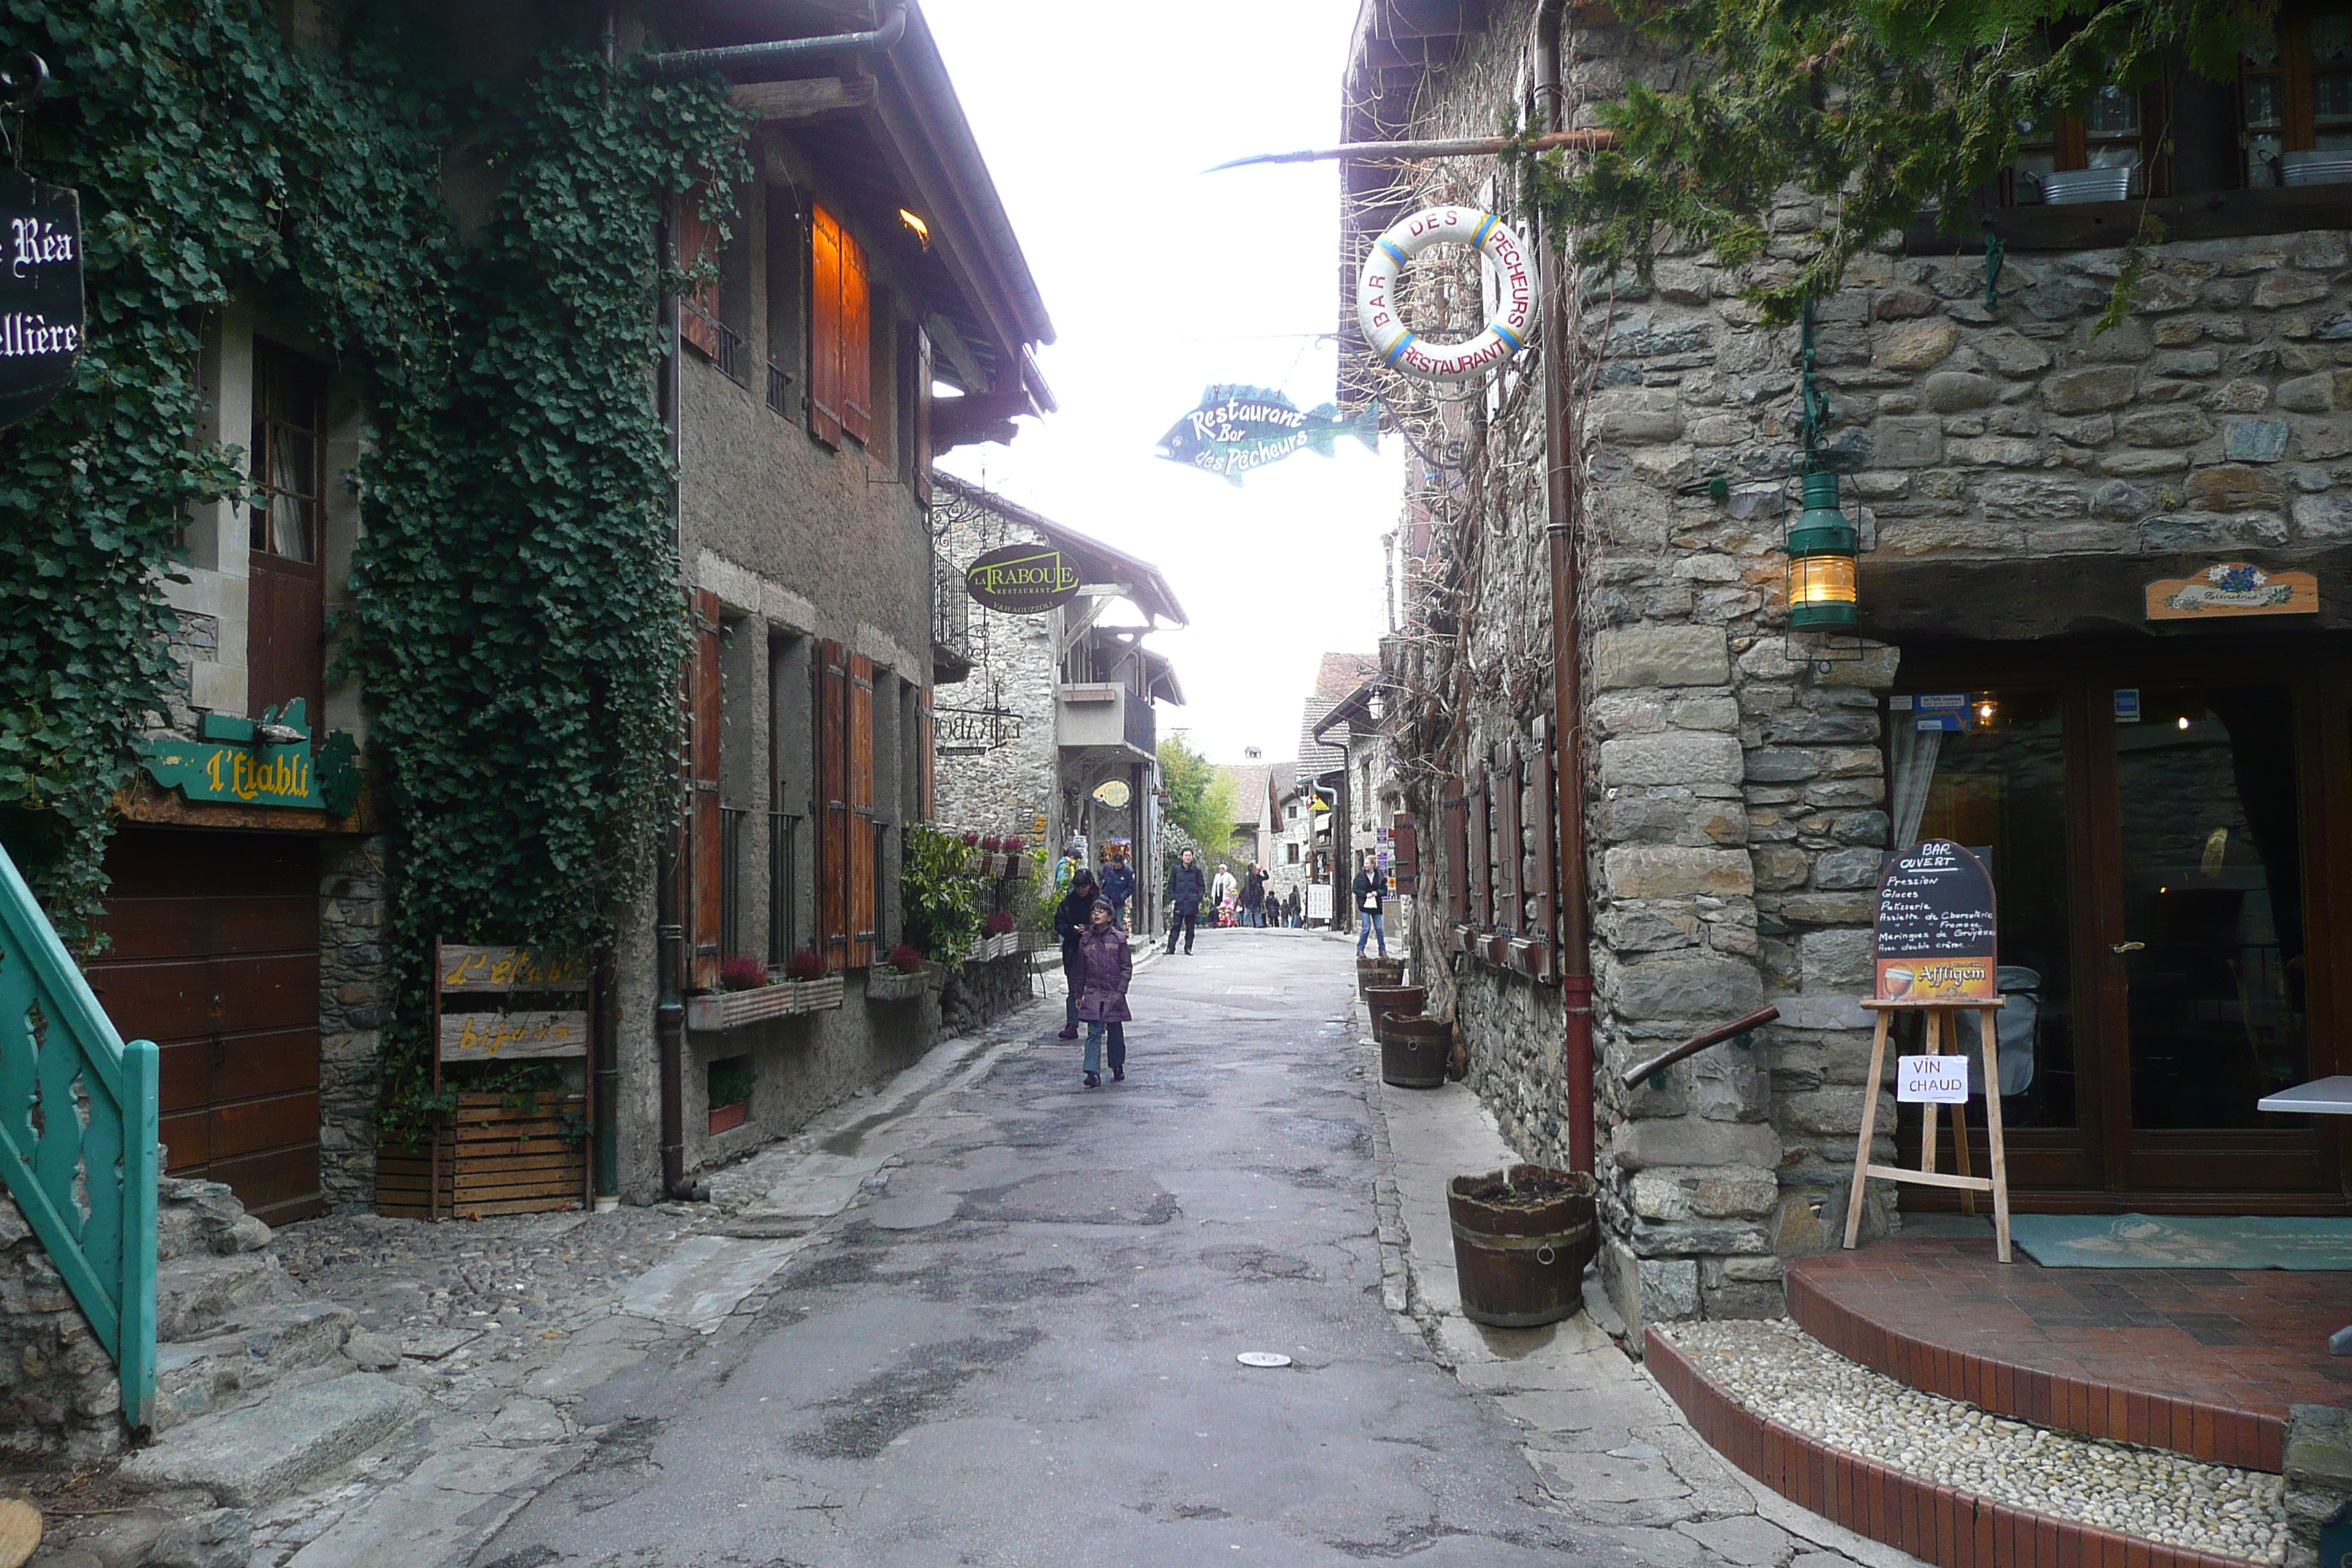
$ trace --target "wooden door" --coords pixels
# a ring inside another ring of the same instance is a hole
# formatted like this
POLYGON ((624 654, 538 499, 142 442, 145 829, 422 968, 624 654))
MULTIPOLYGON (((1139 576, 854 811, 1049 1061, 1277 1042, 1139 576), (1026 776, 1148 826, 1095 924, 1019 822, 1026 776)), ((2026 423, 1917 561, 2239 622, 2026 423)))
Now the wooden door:
POLYGON ((110 843, 105 867, 112 884, 103 926, 112 943, 103 958, 87 967, 90 984, 122 1037, 152 1038, 160 1047, 162 1132, 170 1173, 225 1181, 251 1212, 273 1225, 323 1213, 319 1170, 320 995, 319 878, 316 842, 299 837, 123 826, 110 843))

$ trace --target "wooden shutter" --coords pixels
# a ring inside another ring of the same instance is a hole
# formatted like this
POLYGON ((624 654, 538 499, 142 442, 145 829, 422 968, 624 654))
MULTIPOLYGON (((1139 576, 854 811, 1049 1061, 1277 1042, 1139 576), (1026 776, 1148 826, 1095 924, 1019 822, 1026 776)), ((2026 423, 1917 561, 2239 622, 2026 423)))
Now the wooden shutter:
POLYGON ((931 392, 936 372, 934 351, 927 331, 918 326, 914 332, 914 372, 909 407, 905 416, 912 431, 910 482, 918 503, 929 507, 932 499, 931 392))
POLYGON ((920 687, 918 692, 917 765, 919 784, 918 809, 919 819, 927 823, 936 821, 936 730, 933 689, 920 687))
POLYGON ((847 758, 848 798, 848 968, 870 967, 877 926, 877 845, 875 799, 874 724, 874 674, 871 660, 853 654, 848 661, 847 758))
POLYGON ((845 432, 863 444, 872 438, 873 313, 870 281, 862 248, 845 230, 840 234, 840 422, 845 432))
POLYGON ((1452 921, 1457 924, 1467 923, 1471 916, 1468 887, 1467 813, 1465 793, 1459 782, 1450 782, 1444 786, 1441 806, 1444 857, 1452 921))
POLYGON ((1418 893, 1418 870, 1419 852, 1416 826, 1411 813, 1401 811, 1393 814, 1391 837, 1392 862, 1395 889, 1400 896, 1418 893))
MULTIPOLYGON (((1559 879, 1556 858, 1558 824, 1554 791, 1553 735, 1548 732, 1532 754, 1533 809, 1537 815, 1534 834, 1534 893, 1536 907, 1531 933, 1549 950, 1557 942, 1557 904, 1559 879)), ((1551 966, 1547 963, 1544 971, 1547 979, 1552 973, 1551 966)))
POLYGON ((1525 913, 1521 889, 1523 839, 1520 826, 1520 771, 1513 742, 1506 741, 1497 744, 1491 784, 1495 799, 1495 928, 1509 934, 1519 935, 1525 913))
POLYGON ((1492 846, 1490 805, 1493 783, 1488 770, 1482 763, 1478 782, 1468 795, 1468 845, 1469 921, 1483 931, 1493 924, 1492 846))
POLYGON ((836 219, 823 205, 813 204, 811 228, 811 283, 808 379, 809 416, 812 434, 829 447, 839 447, 842 437, 842 308, 844 234, 836 219))
POLYGON ((716 593, 698 589, 694 592, 691 658, 689 674, 688 912, 688 984, 709 990, 719 984, 724 878, 719 785, 721 722, 720 606, 716 593))
POLYGON ((849 690, 847 653, 842 644, 825 639, 818 644, 814 669, 817 723, 816 944, 829 972, 844 968, 848 958, 850 840, 848 712, 849 690))
MULTIPOLYGON (((707 186, 698 183, 679 199, 677 205, 677 257, 681 269, 689 269, 703 262, 716 263, 719 247, 719 226, 702 218, 702 205, 709 194, 707 186)), ((688 293, 680 302, 681 333, 685 340, 715 360, 719 353, 718 323, 719 312, 719 286, 714 273, 711 280, 688 293)))

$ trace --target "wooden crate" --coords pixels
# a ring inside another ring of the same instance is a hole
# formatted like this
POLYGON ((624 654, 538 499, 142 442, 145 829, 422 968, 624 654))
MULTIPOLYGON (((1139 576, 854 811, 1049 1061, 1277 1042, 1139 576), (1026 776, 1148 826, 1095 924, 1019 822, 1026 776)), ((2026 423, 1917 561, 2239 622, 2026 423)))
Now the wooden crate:
POLYGON ((377 1212, 389 1216, 425 1218, 437 1207, 440 1217, 476 1218, 488 1215, 576 1210, 586 1206, 589 1175, 587 1143, 568 1142, 563 1135, 566 1113, 575 1118, 585 1112, 583 1096, 541 1096, 529 1110, 509 1108, 499 1094, 461 1094, 452 1121, 438 1132, 438 1202, 433 1193, 436 1150, 425 1144, 383 1146, 378 1154, 377 1212))

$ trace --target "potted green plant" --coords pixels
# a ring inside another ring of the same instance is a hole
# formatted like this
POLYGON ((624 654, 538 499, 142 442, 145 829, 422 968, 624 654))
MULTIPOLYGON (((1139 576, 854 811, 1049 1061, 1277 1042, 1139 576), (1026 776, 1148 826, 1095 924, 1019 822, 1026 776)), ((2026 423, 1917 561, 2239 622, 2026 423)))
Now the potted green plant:
POLYGON ((845 994, 844 977, 838 973, 828 973, 821 954, 813 946, 793 954, 785 966, 785 984, 793 994, 793 1013, 806 1013, 841 1008, 845 994))
POLYGON ((902 942, 893 949, 887 963, 874 967, 867 975, 866 996, 869 1001, 907 999, 922 994, 929 988, 929 975, 921 954, 911 945, 902 942))
POLYGON ((798 1012, 796 994, 791 988, 778 984, 764 963, 751 957, 735 956, 721 962, 719 990, 688 998, 688 1027, 701 1031, 722 1031, 798 1012))
POLYGON ((730 1131, 746 1123, 756 1078, 751 1058, 738 1057, 710 1063, 708 1073, 708 1130, 712 1135, 730 1131))

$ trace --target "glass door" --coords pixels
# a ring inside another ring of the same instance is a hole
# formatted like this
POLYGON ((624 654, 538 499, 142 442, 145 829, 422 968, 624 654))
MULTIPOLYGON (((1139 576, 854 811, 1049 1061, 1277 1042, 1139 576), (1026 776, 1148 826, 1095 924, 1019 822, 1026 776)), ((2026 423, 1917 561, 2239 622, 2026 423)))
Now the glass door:
POLYGON ((2262 1096, 2312 1078, 2305 795, 2295 689, 2285 680, 2112 687, 2106 754, 2112 765, 2111 841, 2102 858, 2115 868, 2102 903, 2105 1014, 2120 1048, 2110 1052, 2106 1100, 2120 1134, 2110 1141, 2122 1184, 2132 1189, 2290 1190, 2317 1184, 2317 1138, 2309 1118, 2268 1115, 2254 1109, 2262 1096))

